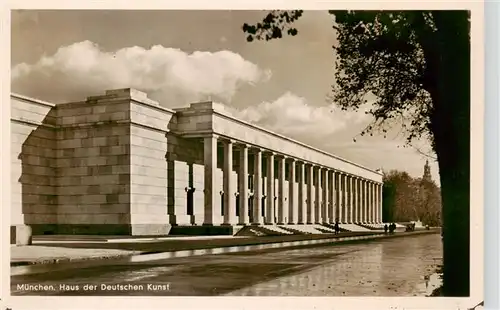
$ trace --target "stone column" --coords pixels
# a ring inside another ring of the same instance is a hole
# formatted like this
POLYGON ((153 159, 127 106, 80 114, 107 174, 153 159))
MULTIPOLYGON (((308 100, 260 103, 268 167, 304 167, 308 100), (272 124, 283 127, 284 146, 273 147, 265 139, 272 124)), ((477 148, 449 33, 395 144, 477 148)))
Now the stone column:
POLYGON ((248 146, 244 144, 240 146, 239 159, 239 171, 238 175, 239 193, 239 219, 238 223, 241 225, 244 225, 248 223, 248 162, 248 146))
POLYGON ((322 192, 323 194, 322 213, 321 215, 322 223, 327 223, 329 222, 330 214, 330 204, 329 202, 331 189, 329 179, 329 170, 325 168, 326 169, 322 169, 322 178, 323 182, 322 187, 323 191, 322 192))
POLYGON ((295 180, 295 159, 291 158, 289 161, 289 183, 288 212, 288 222, 289 224, 293 224, 297 223, 298 213, 298 206, 297 202, 295 198, 296 187, 295 180))
POLYGON ((254 185, 253 206, 252 210, 253 214, 253 224, 262 224, 262 220, 261 211, 262 205, 261 201, 262 197, 262 152, 259 148, 254 151, 254 185))
POLYGON ((376 184, 372 182, 372 201, 373 199, 372 208, 372 223, 375 223, 376 221, 375 215, 377 206, 376 191, 376 184))
POLYGON ((373 190, 372 185, 373 185, 371 181, 368 181, 368 206, 369 204, 368 211, 368 223, 373 223, 373 190))
POLYGON ((312 192, 313 180, 313 166, 310 164, 306 164, 307 191, 306 204, 306 223, 308 224, 312 224, 313 208, 312 192))
POLYGON ((341 177, 341 204, 341 214, 340 219, 341 217, 341 223, 347 223, 347 175, 343 172, 340 177, 341 177))
POLYGON ((368 223, 368 206, 369 206, 368 202, 368 198, 367 191, 368 185, 366 180, 363 180, 363 202, 364 200, 363 209, 363 221, 364 223, 368 223))
POLYGON ((358 223, 362 223, 362 193, 361 189, 362 181, 359 177, 357 180, 357 197, 358 201, 357 212, 357 221, 358 223))
POLYGON ((354 201, 354 189, 353 191, 354 185, 354 177, 351 175, 350 174, 348 179, 349 181, 349 186, 348 184, 349 190, 349 201, 348 208, 349 212, 348 216, 349 220, 348 222, 350 223, 354 223, 353 212, 355 204, 354 201))
POLYGON ((373 211, 373 221, 374 223, 378 223, 378 183, 375 183, 373 186, 374 197, 375 201, 374 205, 375 207, 373 211))
POLYGON ((353 186, 352 190, 353 202, 352 223, 357 223, 359 222, 357 216, 358 218, 358 208, 359 204, 358 197, 358 189, 357 185, 358 179, 356 176, 353 176, 353 182, 352 180, 353 186))
POLYGON ((224 150, 224 155, 223 178, 223 190, 224 194, 223 198, 224 203, 223 206, 224 210, 223 223, 225 225, 235 225, 235 204, 234 195, 235 191, 234 186, 231 181, 232 168, 233 164, 233 141, 229 140, 223 140, 224 150))
POLYGON ((322 201, 322 197, 321 192, 323 189, 321 185, 322 181, 321 174, 322 174, 321 169, 322 171, 321 167, 315 167, 316 172, 315 177, 315 194, 314 215, 314 219, 312 222, 317 224, 322 222, 321 215, 322 201))
POLYGON ((330 223, 334 223, 336 219, 336 175, 335 171, 331 170, 332 171, 329 171, 330 182, 329 184, 330 188, 329 197, 330 195, 329 202, 329 213, 328 222, 330 223))
POLYGON ((372 182, 371 186, 372 190, 372 219, 372 223, 375 223, 375 214, 376 204, 375 187, 375 183, 372 182))
POLYGON ((379 212, 378 221, 379 223, 383 223, 382 215, 383 209, 383 184, 382 182, 379 186, 379 212))
POLYGON ((298 176, 298 202, 297 200, 298 208, 298 212, 297 223, 300 224, 305 224, 306 222, 306 208, 304 191, 305 179, 305 163, 303 162, 298 162, 298 167, 297 165, 298 171, 297 170, 298 176))
POLYGON ((350 216, 351 218, 351 223, 356 223, 356 208, 357 204, 356 197, 356 178, 355 176, 351 176, 351 199, 352 197, 351 206, 350 216))
POLYGON ((334 176, 335 184, 334 182, 335 190, 335 222, 340 222, 340 204, 341 204, 340 200, 342 199, 340 196, 340 173, 337 171, 334 172, 334 176))
POLYGON ((379 183, 375 183, 375 223, 380 223, 379 220, 380 201, 380 185, 379 183))
POLYGON ((349 223, 348 220, 348 206, 349 200, 348 183, 348 175, 344 173, 343 176, 343 203, 343 222, 345 223, 349 223))
POLYGON ((265 222, 267 224, 274 224, 274 202, 275 198, 274 177, 274 157, 275 157, 274 153, 268 153, 267 156, 267 188, 266 199, 265 222))
POLYGON ((360 217, 360 221, 361 223, 365 223, 364 214, 364 202, 365 204, 364 197, 364 181, 361 177, 359 181, 360 202, 360 211, 359 213, 360 217))
POLYGON ((277 199, 278 215, 278 224, 282 224, 281 225, 285 223, 285 219, 284 219, 286 214, 285 211, 285 173, 286 169, 285 165, 286 157, 282 156, 278 158, 278 195, 277 199))
POLYGON ((218 207, 216 201, 218 194, 216 188, 216 177, 215 172, 217 168, 217 136, 213 135, 204 138, 204 220, 203 225, 214 225, 213 218, 214 208, 218 207))

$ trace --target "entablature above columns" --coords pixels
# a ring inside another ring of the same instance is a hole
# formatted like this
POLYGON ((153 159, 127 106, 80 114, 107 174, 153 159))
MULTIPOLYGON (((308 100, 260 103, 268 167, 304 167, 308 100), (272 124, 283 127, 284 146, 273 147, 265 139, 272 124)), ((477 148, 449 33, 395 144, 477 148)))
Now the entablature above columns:
POLYGON ((357 175, 351 171, 346 171, 338 167, 332 167, 318 161, 312 161, 307 159, 307 156, 301 157, 295 156, 294 154, 284 153, 282 149, 277 149, 271 148, 245 140, 241 140, 240 138, 217 133, 215 132, 208 132, 202 133, 200 132, 195 134, 182 134, 181 136, 185 138, 193 138, 212 137, 223 143, 231 143, 236 148, 244 146, 252 153, 259 152, 266 157, 270 155, 274 156, 276 158, 283 158, 288 162, 293 162, 297 164, 302 164, 306 166, 310 166, 315 170, 324 170, 339 174, 357 178, 362 180, 371 181, 375 184, 380 184, 382 179, 380 174, 374 172, 375 175, 371 175, 371 177, 380 178, 380 181, 376 181, 372 180, 365 175, 357 175))

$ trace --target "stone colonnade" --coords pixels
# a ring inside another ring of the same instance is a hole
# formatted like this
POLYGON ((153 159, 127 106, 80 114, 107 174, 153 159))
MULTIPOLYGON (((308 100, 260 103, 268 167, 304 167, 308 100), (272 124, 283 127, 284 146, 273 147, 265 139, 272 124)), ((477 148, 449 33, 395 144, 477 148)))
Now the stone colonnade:
POLYGON ((326 166, 292 157, 274 150, 269 150, 213 134, 203 136, 204 152, 204 214, 203 225, 292 224, 307 224, 350 223, 369 224, 382 222, 382 184, 326 166), (223 192, 219 192, 216 185, 217 157, 217 143, 223 144, 223 192), (217 196, 223 194, 221 224, 216 220, 214 209, 219 208, 217 196), (237 182, 231 182, 230 176, 233 171, 233 157, 238 159, 237 182), (250 156, 253 160, 253 174, 249 173, 250 156), (284 182, 288 183, 287 189, 284 182))
POLYGON ((212 102, 198 102, 182 108, 167 109, 137 89, 114 89, 79 101, 55 104, 11 93, 10 149, 11 167, 11 200, 10 205, 11 243, 28 244, 32 235, 62 234, 137 235, 167 235, 174 226, 190 226, 213 225, 212 229, 194 227, 189 233, 233 233, 232 229, 219 225, 333 223, 337 220, 342 223, 377 223, 381 221, 381 190, 382 174, 227 114, 212 102))

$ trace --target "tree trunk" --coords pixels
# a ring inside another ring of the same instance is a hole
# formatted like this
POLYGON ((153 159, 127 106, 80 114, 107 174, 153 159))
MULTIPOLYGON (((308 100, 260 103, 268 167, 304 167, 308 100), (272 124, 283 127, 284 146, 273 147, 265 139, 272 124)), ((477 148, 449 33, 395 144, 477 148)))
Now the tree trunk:
POLYGON ((436 83, 436 90, 432 93, 434 110, 431 120, 431 124, 435 141, 435 147, 438 158, 440 174, 442 199, 443 233, 443 295, 448 296, 461 297, 470 295, 470 43, 468 13, 464 11, 441 11, 434 14, 436 25, 438 29, 436 36, 436 52, 438 56, 434 60, 436 83))

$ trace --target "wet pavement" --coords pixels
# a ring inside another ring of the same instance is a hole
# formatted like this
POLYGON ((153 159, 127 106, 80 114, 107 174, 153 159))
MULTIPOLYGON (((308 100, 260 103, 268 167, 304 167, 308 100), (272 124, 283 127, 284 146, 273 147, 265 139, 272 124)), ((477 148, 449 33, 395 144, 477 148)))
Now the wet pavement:
POLYGON ((428 234, 377 240, 367 243, 327 245, 319 245, 315 247, 288 249, 267 249, 245 252, 185 257, 160 258, 155 260, 131 261, 112 261, 88 264, 59 270, 55 266, 52 271, 11 277, 11 295, 89 295, 198 296, 230 295, 237 296, 426 296, 439 281, 435 273, 442 260, 441 238, 439 234, 428 234))

